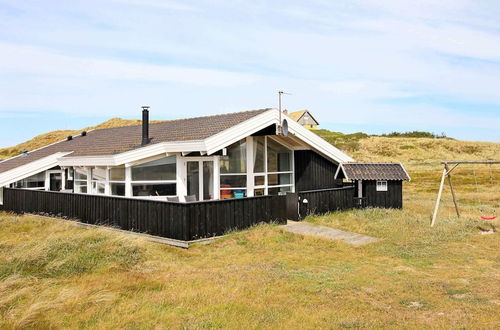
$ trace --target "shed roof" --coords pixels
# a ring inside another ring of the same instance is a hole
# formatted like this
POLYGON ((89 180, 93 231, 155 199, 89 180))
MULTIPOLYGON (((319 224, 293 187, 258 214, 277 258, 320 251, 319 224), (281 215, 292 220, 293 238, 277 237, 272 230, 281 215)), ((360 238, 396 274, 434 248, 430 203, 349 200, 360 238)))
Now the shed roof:
MULTIPOLYGON (((86 136, 75 136, 71 141, 64 140, 30 152, 26 155, 17 156, 0 162, 0 173, 4 172, 60 152, 71 152, 71 157, 113 155, 141 148, 142 130, 142 125, 133 126, 110 128, 89 131, 86 136)), ((157 123, 149 123, 149 134, 151 141, 148 145, 164 142, 189 141, 203 140, 271 109, 263 109, 201 117, 166 121, 157 123)))
POLYGON ((401 163, 341 163, 335 177, 339 179, 344 178, 352 180, 395 180, 410 181, 410 178, 408 174, 401 163))

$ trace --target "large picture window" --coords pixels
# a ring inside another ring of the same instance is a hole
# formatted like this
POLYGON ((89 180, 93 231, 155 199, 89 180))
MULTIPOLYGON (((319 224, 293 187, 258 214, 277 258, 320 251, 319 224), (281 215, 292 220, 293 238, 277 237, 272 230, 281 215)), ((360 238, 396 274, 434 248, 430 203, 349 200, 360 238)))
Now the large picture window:
POLYGON ((45 188, 45 172, 41 172, 41 173, 36 174, 16 182, 12 185, 16 188, 20 188, 37 190, 41 190, 45 188))
POLYGON ((173 196, 177 195, 176 178, 176 156, 171 156, 144 163, 139 165, 133 166, 131 170, 132 174, 132 195, 135 196, 150 197, 169 196, 173 196))

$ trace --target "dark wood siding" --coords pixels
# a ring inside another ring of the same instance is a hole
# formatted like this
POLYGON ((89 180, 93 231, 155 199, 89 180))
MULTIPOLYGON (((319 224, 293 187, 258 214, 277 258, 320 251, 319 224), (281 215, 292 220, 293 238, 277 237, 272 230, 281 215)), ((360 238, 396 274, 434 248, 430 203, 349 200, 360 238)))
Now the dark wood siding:
POLYGON ((342 185, 341 180, 335 180, 334 178, 338 165, 326 159, 314 151, 306 150, 294 151, 295 167, 295 184, 297 192, 303 191, 332 188, 337 187, 342 185))
POLYGON ((352 185, 348 187, 336 188, 310 191, 306 191, 299 193, 299 218, 303 218, 312 214, 322 214, 335 211, 350 209, 354 207, 354 197, 355 189, 352 185), (307 203, 303 203, 306 201, 307 199, 307 203))
POLYGON ((186 241, 225 234, 229 230, 246 228, 261 222, 271 222, 286 223, 286 196, 262 196, 258 197, 186 203, 179 203, 125 198, 105 196, 51 192, 4 188, 4 210, 20 213, 30 213, 48 215, 78 220, 88 224, 112 226, 127 230, 186 241))
POLYGON ((402 185, 402 181, 396 181, 392 180, 388 181, 388 191, 376 191, 376 180, 370 180, 368 181, 363 181, 363 197, 366 197, 366 206, 371 207, 390 208, 394 208, 401 209, 403 206, 402 185))

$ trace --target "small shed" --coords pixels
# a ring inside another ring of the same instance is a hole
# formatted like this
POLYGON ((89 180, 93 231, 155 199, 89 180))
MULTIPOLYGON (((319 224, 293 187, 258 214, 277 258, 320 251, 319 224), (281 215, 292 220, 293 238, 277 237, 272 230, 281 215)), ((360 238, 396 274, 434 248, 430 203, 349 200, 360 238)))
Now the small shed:
POLYGON ((358 203, 361 206, 387 208, 396 208, 401 209, 403 206, 403 181, 410 181, 410 177, 401 163, 365 163, 353 162, 351 163, 342 163, 338 168, 335 177, 337 179, 344 179, 349 180, 355 184, 358 203))

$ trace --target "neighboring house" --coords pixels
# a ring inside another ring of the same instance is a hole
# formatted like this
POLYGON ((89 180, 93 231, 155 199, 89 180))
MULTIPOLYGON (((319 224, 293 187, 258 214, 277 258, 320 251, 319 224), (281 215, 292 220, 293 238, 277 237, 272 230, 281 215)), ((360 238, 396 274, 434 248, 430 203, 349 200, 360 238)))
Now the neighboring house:
POLYGON ((354 182, 357 192, 358 201, 364 206, 372 207, 395 208, 403 208, 403 198, 402 181, 410 181, 410 177, 404 168, 401 163, 352 163, 344 163, 340 165, 334 179, 346 179, 354 182))
POLYGON ((195 201, 283 194, 291 192, 337 187, 341 181, 334 178, 339 164, 354 161, 350 157, 301 125, 301 121, 316 128, 317 123, 307 110, 302 113, 298 123, 290 118, 293 114, 280 116, 278 109, 267 108, 258 110, 187 119, 174 120, 149 124, 149 110, 143 110, 143 125, 113 128, 90 131, 0 162, 0 187, 8 187, 38 190, 72 192, 82 194, 109 195, 164 200, 195 201), (280 118, 288 119, 288 134, 279 134, 280 118))
POLYGON ((294 112, 288 114, 288 116, 306 128, 311 129, 317 129, 319 122, 313 117, 309 111, 310 110, 303 110, 294 112))

